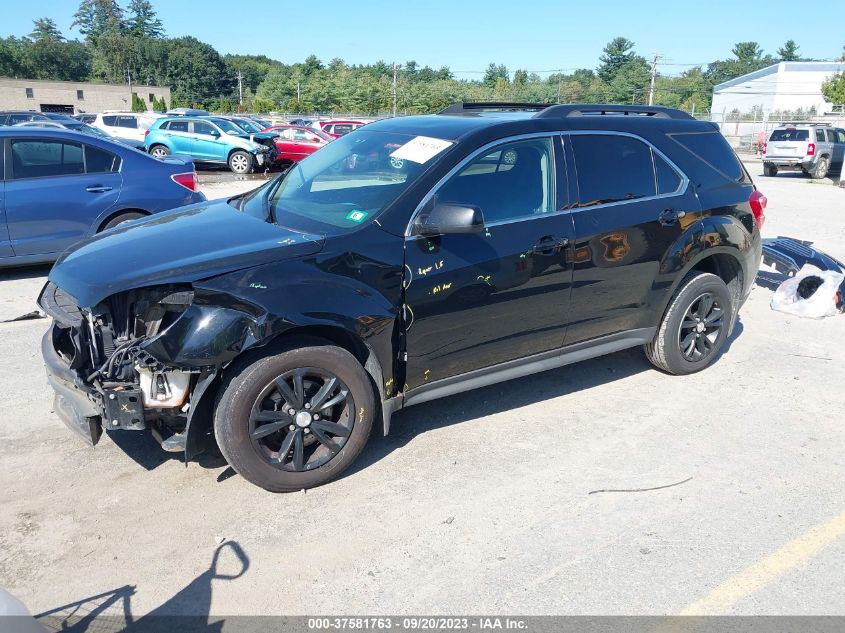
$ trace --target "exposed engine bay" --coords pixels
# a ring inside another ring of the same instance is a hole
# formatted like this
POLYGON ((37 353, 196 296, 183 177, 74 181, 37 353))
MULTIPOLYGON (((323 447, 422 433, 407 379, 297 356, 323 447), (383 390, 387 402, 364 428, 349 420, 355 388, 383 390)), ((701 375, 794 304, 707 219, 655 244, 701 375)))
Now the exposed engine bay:
MULTIPOLYGON (((42 293, 40 305, 54 318, 57 327, 53 328, 52 341, 55 351, 83 384, 79 385, 99 414, 100 420, 90 420, 82 429, 84 435, 89 428, 140 430, 150 428, 160 441, 184 430, 190 403, 189 395, 199 369, 166 367, 142 348, 143 344, 163 331, 184 313, 192 303, 194 293, 190 286, 170 285, 130 290, 113 295, 89 311, 78 307, 74 299, 50 282, 42 293)), ((101 432, 92 430, 89 442, 96 443, 101 432)), ((172 450, 183 450, 181 444, 172 450)))

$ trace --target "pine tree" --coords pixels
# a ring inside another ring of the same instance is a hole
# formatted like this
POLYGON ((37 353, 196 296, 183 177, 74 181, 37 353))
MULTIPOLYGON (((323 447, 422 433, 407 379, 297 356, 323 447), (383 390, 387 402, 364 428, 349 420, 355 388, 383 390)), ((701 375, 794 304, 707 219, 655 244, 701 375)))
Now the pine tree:
POLYGON ((163 37, 164 33, 162 21, 158 18, 155 10, 149 0, 131 0, 127 11, 129 16, 126 22, 126 27, 127 31, 130 35, 142 37, 159 38, 163 37))
POLYGON ((784 43, 784 44, 777 52, 778 57, 783 61, 796 61, 800 59, 800 56, 798 51, 799 47, 795 41, 791 39, 784 43))
POLYGON ((28 36, 36 42, 47 41, 60 42, 65 40, 60 30, 53 19, 44 17, 33 21, 33 31, 28 36))

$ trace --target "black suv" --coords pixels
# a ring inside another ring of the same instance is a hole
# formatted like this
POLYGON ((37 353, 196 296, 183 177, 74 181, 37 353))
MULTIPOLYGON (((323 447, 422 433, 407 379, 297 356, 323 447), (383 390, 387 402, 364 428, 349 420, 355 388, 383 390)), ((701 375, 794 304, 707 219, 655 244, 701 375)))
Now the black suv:
POLYGON ((151 430, 166 450, 183 451, 187 460, 216 443, 234 470, 272 492, 309 488, 335 479, 360 453, 376 422, 387 434, 392 414, 403 407, 639 345, 658 368, 677 375, 701 370, 716 359, 750 290, 761 258, 760 230, 766 201, 715 126, 668 108, 591 105, 456 104, 435 115, 394 118, 373 123, 326 146, 265 186, 242 196, 190 206, 125 225, 99 235, 65 253, 52 270, 39 303, 55 320, 41 345, 60 418, 94 444, 105 430, 151 430))

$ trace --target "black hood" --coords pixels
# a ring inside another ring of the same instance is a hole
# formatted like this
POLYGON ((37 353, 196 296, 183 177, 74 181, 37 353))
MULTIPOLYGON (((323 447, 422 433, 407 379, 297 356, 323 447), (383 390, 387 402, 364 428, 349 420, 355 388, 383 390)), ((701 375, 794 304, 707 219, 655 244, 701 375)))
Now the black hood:
POLYGON ((49 274, 49 280, 74 297, 82 307, 92 307, 109 296, 125 290, 168 283, 192 282, 260 264, 317 253, 323 246, 322 236, 299 233, 241 212, 222 199, 186 207, 127 224, 76 244, 61 256, 49 274))

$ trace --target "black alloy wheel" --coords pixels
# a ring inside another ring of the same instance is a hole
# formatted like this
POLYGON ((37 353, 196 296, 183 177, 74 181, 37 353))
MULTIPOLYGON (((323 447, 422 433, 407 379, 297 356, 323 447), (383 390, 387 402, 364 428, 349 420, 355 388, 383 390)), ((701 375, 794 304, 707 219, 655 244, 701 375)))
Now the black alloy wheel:
POLYGON ((256 450, 269 465, 282 470, 300 472, 320 467, 340 453, 350 437, 355 421, 355 402, 348 387, 330 371, 313 367, 305 367, 286 372, 265 386, 254 403, 249 418, 249 431, 251 440, 256 450))
POLYGON ((721 333, 724 323, 725 310, 715 295, 707 291, 694 300, 686 312, 680 326, 678 340, 679 348, 684 358, 689 361, 696 362, 704 359, 716 349, 716 343, 721 333))

